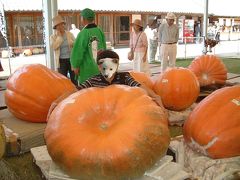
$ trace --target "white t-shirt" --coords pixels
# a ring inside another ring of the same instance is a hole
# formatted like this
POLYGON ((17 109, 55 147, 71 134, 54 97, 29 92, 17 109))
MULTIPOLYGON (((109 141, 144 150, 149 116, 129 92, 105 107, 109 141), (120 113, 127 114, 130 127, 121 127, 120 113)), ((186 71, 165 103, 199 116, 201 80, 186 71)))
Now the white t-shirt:
POLYGON ((76 29, 71 29, 70 32, 74 35, 75 39, 80 31, 79 29, 75 28, 76 29))

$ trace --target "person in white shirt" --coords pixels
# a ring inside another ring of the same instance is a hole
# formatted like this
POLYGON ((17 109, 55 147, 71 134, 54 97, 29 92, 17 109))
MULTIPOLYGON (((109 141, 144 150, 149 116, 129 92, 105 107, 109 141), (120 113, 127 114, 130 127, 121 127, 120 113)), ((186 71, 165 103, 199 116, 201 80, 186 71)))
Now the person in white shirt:
POLYGON ((148 24, 147 28, 145 30, 146 33, 148 38, 149 50, 149 62, 151 63, 155 62, 155 58, 157 50, 158 44, 158 36, 157 25, 157 21, 155 18, 154 20, 150 20, 150 22, 148 24))
POLYGON ((73 24, 71 25, 72 29, 69 31, 74 35, 75 39, 80 31, 78 28, 76 28, 75 24, 73 24))
POLYGON ((159 35, 158 39, 159 43, 159 49, 161 60, 161 72, 163 73, 167 68, 168 67, 175 67, 177 51, 177 44, 179 37, 179 30, 177 25, 175 24, 174 23, 176 16, 172 13, 171 12, 167 14, 166 19, 167 23, 162 23, 159 28, 159 35))

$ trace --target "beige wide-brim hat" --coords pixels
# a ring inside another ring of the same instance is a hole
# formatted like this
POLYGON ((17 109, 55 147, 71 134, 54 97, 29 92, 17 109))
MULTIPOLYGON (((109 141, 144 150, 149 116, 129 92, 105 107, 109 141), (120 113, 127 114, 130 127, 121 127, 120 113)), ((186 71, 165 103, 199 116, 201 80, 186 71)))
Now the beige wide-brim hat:
POLYGON ((176 17, 174 13, 170 12, 168 13, 167 14, 166 19, 175 19, 176 17))
POLYGON ((65 23, 63 19, 60 15, 55 16, 52 20, 53 24, 53 29, 56 29, 56 26, 61 23, 62 23, 66 24, 65 23))
POLYGON ((143 27, 142 22, 140 19, 135 19, 134 22, 131 23, 131 25, 136 25, 142 27, 143 27))

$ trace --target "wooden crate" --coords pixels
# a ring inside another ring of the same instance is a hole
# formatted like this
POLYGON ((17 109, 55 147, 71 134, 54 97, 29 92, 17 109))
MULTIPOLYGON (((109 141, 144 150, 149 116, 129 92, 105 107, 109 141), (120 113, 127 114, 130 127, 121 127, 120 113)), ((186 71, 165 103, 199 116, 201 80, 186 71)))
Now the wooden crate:
POLYGON ((43 136, 46 125, 46 123, 33 123, 20 120, 12 115, 8 110, 9 109, 3 109, 5 110, 0 110, 0 122, 4 128, 6 140, 6 146, 5 155, 9 156, 18 155, 22 153, 29 152, 31 148, 43 145, 45 144, 44 136, 43 136))

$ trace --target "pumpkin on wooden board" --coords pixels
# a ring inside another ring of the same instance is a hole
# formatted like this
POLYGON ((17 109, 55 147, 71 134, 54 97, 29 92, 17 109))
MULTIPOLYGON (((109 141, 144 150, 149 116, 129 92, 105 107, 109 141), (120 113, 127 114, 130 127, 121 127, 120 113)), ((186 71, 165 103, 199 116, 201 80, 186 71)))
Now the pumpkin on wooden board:
POLYGON ((192 105, 196 100, 199 94, 200 90, 199 84, 197 79, 195 75, 189 69, 185 68, 182 68, 177 67, 173 68, 168 68, 163 74, 159 75, 155 82, 153 90, 160 96, 161 96, 164 107, 170 110, 177 111, 179 111, 184 110, 192 105))
POLYGON ((131 71, 129 72, 132 77, 141 84, 144 85, 150 89, 153 89, 153 82, 150 76, 147 74, 143 72, 131 71))
POLYGON ((0 161, 3 156, 5 152, 6 142, 6 140, 3 126, 0 124, 0 161))
POLYGON ((223 85, 226 83, 227 77, 227 70, 221 59, 214 55, 202 55, 197 57, 196 57, 189 66, 188 68, 192 71, 194 72, 194 73, 197 77, 201 87, 203 86, 216 85, 223 85))
POLYGON ((48 113, 49 108, 52 102, 65 93, 68 93, 75 90, 75 86, 71 81, 61 74, 51 70, 45 66, 40 64, 32 64, 30 65, 25 65, 17 69, 9 78, 7 82, 7 88, 5 94, 5 102, 7 106, 9 111, 16 117, 22 120, 33 122, 46 122, 46 118, 48 113))
POLYGON ((61 167, 72 177, 83 179, 92 179, 107 180, 128 179, 140 176, 158 160, 165 154, 169 144, 170 138, 167 119, 161 107, 157 105, 146 93, 143 89, 136 87, 131 87, 123 85, 112 85, 105 88, 90 88, 79 91, 71 95, 59 103, 49 116, 47 126, 44 134, 48 151, 54 162, 61 167))
POLYGON ((188 145, 194 149, 212 158, 227 158, 235 156, 240 156, 240 96, 240 86, 234 86, 232 87, 226 87, 215 91, 200 102, 191 113, 188 119, 185 121, 183 130, 184 138, 188 145))

